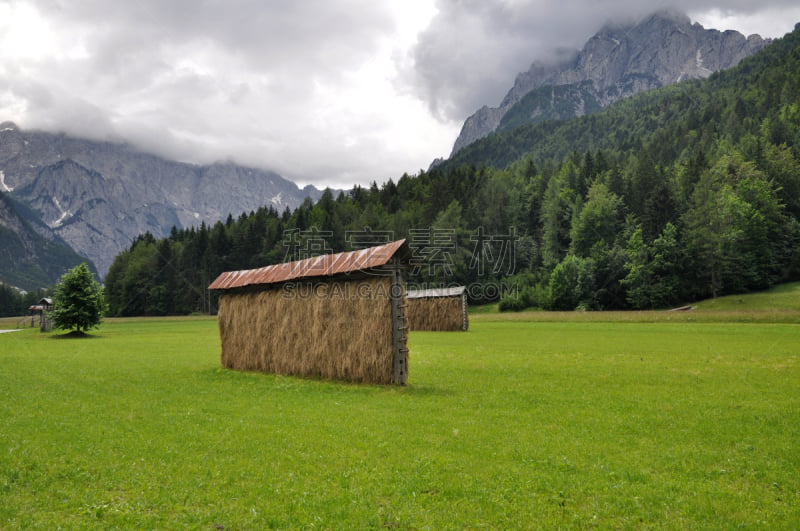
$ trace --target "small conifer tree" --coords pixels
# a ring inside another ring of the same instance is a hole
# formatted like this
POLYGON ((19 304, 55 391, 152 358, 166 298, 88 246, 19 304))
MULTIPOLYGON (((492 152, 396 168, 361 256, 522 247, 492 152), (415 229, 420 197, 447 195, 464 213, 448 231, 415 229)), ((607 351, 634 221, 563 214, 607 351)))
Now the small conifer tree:
POLYGON ((57 328, 83 333, 100 324, 104 309, 103 289, 93 276, 87 265, 83 263, 65 272, 56 288, 54 303, 55 308, 51 314, 53 325, 57 328))

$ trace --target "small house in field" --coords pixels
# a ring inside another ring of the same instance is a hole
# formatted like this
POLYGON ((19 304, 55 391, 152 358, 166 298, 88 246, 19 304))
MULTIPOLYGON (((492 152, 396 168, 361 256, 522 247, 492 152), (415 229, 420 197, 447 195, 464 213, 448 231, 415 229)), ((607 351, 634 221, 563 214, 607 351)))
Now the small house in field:
POLYGON ((53 301, 49 298, 41 298, 38 304, 29 306, 29 310, 31 313, 31 327, 35 326, 35 320, 38 316, 40 331, 45 332, 51 329, 52 325, 51 319, 49 318, 48 313, 53 310, 53 301))
POLYGON ((465 286, 437 289, 411 290, 407 292, 408 306, 407 310, 409 330, 432 331, 466 331, 468 327, 467 298, 465 286))
POLYGON ((408 251, 405 239, 383 245, 350 252, 331 254, 255 269, 222 273, 208 288, 220 291, 218 318, 221 341, 221 362, 224 367, 240 370, 327 378, 378 384, 406 384, 408 357, 406 340, 404 268, 408 251))

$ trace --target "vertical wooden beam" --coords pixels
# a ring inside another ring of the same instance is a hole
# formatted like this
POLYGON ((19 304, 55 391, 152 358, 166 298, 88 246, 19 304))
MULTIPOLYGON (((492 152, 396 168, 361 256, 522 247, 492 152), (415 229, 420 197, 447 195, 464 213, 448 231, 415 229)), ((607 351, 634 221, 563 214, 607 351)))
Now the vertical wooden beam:
POLYGON ((462 330, 467 332, 468 328, 468 318, 467 297, 466 290, 461 296, 462 302, 462 330))
POLYGON ((408 370, 407 327, 405 315, 405 284, 399 264, 396 260, 392 263, 391 274, 392 278, 390 292, 392 324, 393 359, 393 384, 406 385, 408 370))

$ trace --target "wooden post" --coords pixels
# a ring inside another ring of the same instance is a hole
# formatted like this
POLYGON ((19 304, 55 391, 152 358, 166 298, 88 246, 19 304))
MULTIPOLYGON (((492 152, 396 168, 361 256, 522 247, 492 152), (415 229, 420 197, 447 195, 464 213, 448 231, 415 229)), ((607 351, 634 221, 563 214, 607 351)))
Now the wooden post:
POLYGON ((467 332, 468 328, 468 321, 467 298, 466 289, 461 297, 462 301, 462 330, 467 332))
POLYGON ((405 292, 405 285, 398 262, 394 260, 392 265, 391 272, 392 277, 390 290, 392 325, 393 357, 393 383, 400 385, 405 385, 407 380, 408 371, 407 362, 407 327, 405 315, 405 306, 403 303, 405 292))

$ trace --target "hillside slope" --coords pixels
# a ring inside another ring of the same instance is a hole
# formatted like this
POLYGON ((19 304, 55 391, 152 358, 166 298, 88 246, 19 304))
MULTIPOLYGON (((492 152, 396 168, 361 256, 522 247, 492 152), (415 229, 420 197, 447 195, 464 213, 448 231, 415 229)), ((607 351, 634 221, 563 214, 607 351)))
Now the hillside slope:
POLYGON ((501 168, 525 158, 539 164, 564 158, 570 153, 591 150, 607 150, 617 153, 635 153, 647 145, 658 162, 675 161, 683 151, 712 150, 718 138, 733 134, 741 135, 741 128, 754 135, 762 134, 762 126, 773 127, 776 141, 793 142, 797 127, 792 116, 781 114, 782 109, 791 111, 798 100, 797 79, 792 75, 800 65, 797 55, 800 34, 796 25, 795 30, 755 55, 745 59, 735 68, 715 73, 703 82, 692 80, 639 94, 617 102, 597 113, 568 120, 553 120, 525 125, 492 134, 470 145, 439 167, 445 171, 463 164, 475 164, 501 168))
POLYGON ((35 220, 29 221, 20 213, 20 209, 6 193, 0 192, 0 267, 0 281, 29 291, 54 285, 66 270, 83 262, 88 262, 93 271, 95 266, 87 259, 79 255, 45 226, 37 224, 35 220))

